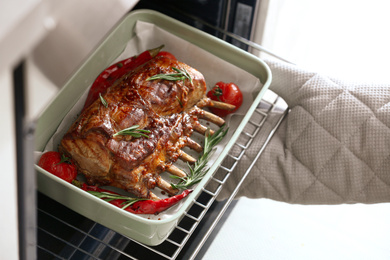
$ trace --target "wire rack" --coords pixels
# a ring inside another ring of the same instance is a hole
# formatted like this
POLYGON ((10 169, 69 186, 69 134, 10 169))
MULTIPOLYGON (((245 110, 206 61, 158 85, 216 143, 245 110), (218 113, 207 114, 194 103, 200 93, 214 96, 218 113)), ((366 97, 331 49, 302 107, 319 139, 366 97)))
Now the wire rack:
POLYGON ((176 227, 169 237, 161 244, 157 246, 148 246, 133 240, 88 219, 42 194, 38 193, 38 240, 37 251, 38 259, 168 259, 195 259, 210 237, 224 214, 234 203, 234 199, 241 185, 262 153, 288 111, 286 105, 279 106, 284 102, 280 97, 276 96, 270 100, 262 100, 244 129, 237 142, 210 181, 203 189, 199 197, 194 201, 193 205, 176 227), (233 172, 254 141, 260 142, 260 147, 252 163, 248 168, 233 190, 229 191, 230 195, 227 199, 220 201, 216 200, 233 172), (272 118, 271 124, 270 113, 278 115, 272 118), (276 108, 281 111, 275 113, 276 108), (268 127, 264 126, 266 121, 268 127))

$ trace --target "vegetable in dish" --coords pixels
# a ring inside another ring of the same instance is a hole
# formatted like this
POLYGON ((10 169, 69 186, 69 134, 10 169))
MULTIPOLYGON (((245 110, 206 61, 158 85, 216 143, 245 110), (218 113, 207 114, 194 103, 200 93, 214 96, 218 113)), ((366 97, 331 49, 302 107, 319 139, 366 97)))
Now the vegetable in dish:
POLYGON ((229 114, 236 112, 242 104, 243 100, 243 95, 240 89, 236 84, 231 82, 227 83, 221 81, 216 83, 214 87, 207 93, 207 97, 211 98, 210 99, 219 101, 230 104, 235 106, 235 108, 231 110, 222 109, 218 108, 211 108, 211 111, 215 114, 221 117, 225 117, 229 114))
POLYGON ((54 151, 48 151, 43 154, 40 158, 38 165, 39 166, 43 169, 47 171, 68 182, 72 182, 76 177, 77 175, 77 171, 76 167, 71 159, 63 154, 58 153, 60 152, 54 151))

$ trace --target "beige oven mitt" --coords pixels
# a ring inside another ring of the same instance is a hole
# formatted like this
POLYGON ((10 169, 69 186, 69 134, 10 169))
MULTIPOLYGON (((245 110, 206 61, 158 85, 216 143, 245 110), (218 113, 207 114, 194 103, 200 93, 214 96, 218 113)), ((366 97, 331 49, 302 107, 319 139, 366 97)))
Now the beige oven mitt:
MULTIPOLYGON (((253 198, 267 198, 290 203, 307 204, 375 203, 390 201, 390 84, 376 84, 353 82, 346 82, 303 70, 294 65, 273 61, 267 61, 274 76, 270 88, 285 100, 291 110, 277 131, 243 184, 238 195, 253 198)), ((261 144, 260 137, 256 139, 227 182, 218 199, 226 198, 234 188, 237 182, 253 160, 261 144)))

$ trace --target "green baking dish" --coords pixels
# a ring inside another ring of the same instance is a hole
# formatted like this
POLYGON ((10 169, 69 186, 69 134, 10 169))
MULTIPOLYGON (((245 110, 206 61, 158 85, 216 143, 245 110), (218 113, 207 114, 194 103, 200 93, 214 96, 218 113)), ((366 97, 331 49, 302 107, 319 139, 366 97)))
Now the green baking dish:
MULTIPOLYGON (((238 117, 231 120, 233 122, 229 130, 229 136, 215 153, 210 161, 212 163, 207 174, 190 195, 167 213, 162 213, 158 216, 144 216, 131 214, 89 194, 47 172, 36 165, 38 190, 62 204, 92 220, 128 237, 148 245, 158 245, 166 239, 193 203, 229 151, 245 126, 271 83, 272 78, 270 70, 262 60, 234 46, 201 31, 155 11, 147 10, 138 10, 128 14, 104 40, 61 89, 61 90, 38 118, 35 138, 37 153, 44 151, 50 142, 56 143, 56 133, 65 119, 78 104, 82 103, 82 99, 89 87, 100 72, 122 56, 136 36, 142 38, 142 32, 137 31, 138 25, 142 27, 144 22, 146 26, 151 25, 169 34, 167 37, 174 37, 171 42, 177 42, 177 38, 200 51, 201 55, 207 55, 207 59, 219 61, 229 64, 236 71, 243 72, 253 83, 252 76, 256 83, 255 87, 247 90, 243 89, 250 96, 251 102, 247 102, 238 117)), ((151 46, 157 46, 158 39, 144 38, 142 42, 152 41, 151 46)), ((170 44, 167 50, 171 51, 181 47, 170 44)), ((208 73, 211 75, 219 74, 217 70, 208 73)), ((183 56, 184 62, 188 63, 189 58, 183 56)))

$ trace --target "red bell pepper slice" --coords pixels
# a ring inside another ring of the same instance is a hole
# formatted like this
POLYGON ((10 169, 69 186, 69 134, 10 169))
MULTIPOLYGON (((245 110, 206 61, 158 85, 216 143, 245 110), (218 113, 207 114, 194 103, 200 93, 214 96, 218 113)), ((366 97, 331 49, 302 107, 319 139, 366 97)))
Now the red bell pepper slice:
POLYGON ((89 192, 94 195, 110 203, 131 213, 136 214, 154 214, 156 215, 165 210, 166 210, 176 204, 181 200, 189 195, 193 190, 189 189, 185 190, 181 193, 177 195, 156 201, 148 199, 130 198, 131 197, 122 196, 114 192, 94 186, 91 186, 84 183, 81 184, 74 180, 74 184, 79 187, 83 190, 89 192), (115 198, 118 197, 119 199, 115 198))
POLYGON ((110 66, 103 71, 99 75, 95 80, 90 89, 86 100, 83 109, 84 110, 92 104, 95 100, 99 98, 99 93, 103 94, 106 90, 109 87, 118 79, 127 73, 130 72, 139 66, 147 62, 156 56, 164 46, 164 45, 159 46, 159 47, 145 51, 140 54, 126 59, 118 62, 110 66))

